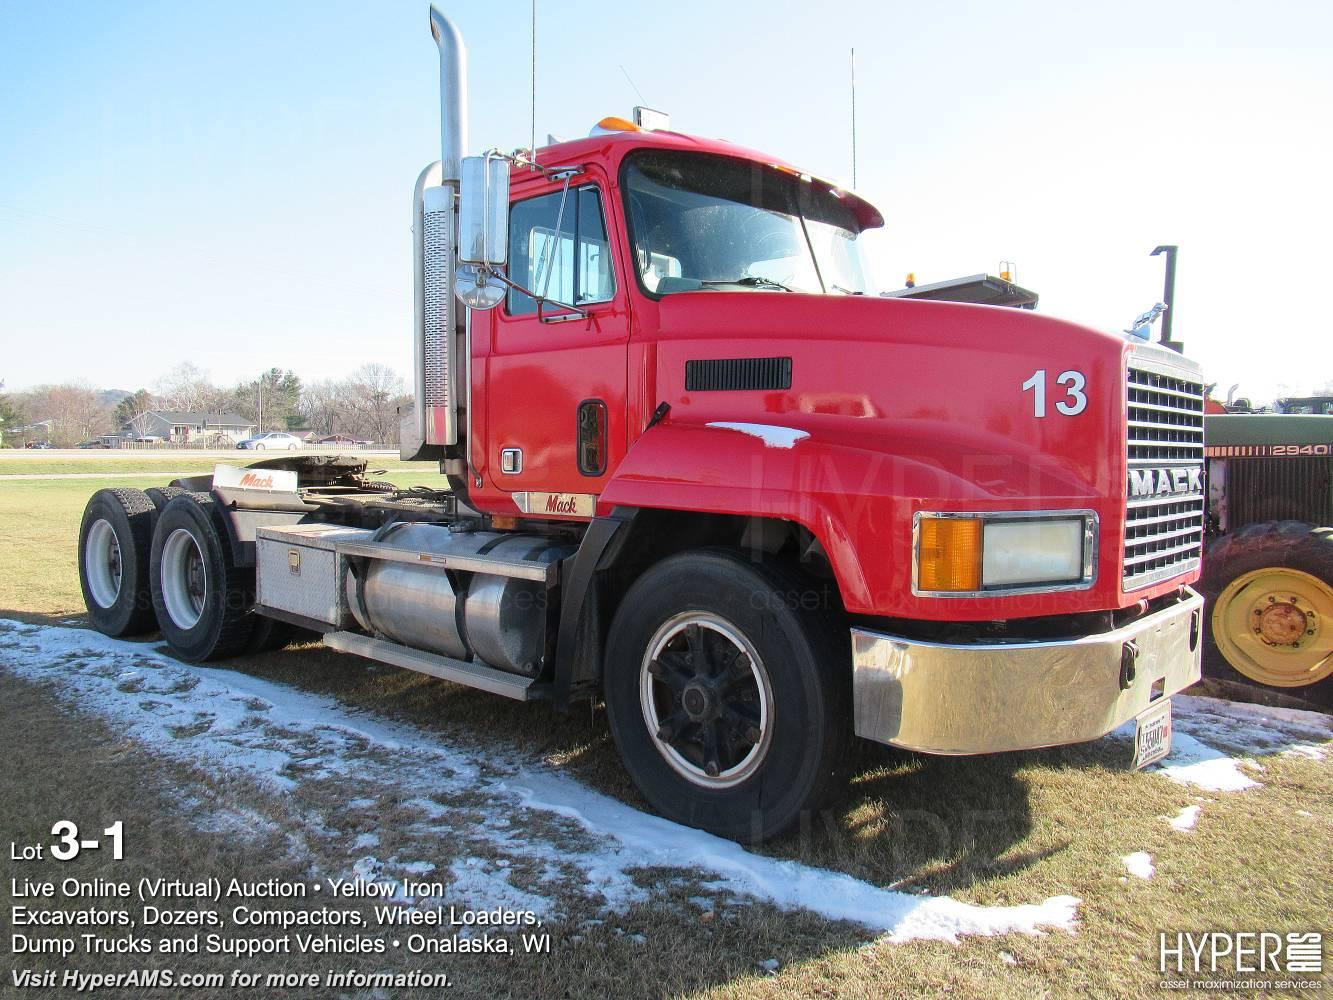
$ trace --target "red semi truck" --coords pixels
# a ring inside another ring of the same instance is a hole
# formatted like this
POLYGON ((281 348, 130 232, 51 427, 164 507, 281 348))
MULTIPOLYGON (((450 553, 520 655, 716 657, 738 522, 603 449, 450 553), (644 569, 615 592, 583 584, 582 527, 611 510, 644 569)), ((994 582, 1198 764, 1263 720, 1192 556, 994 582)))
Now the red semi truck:
POLYGON ((274 459, 153 490, 103 490, 90 500, 80 532, 80 576, 92 621, 111 636, 158 629, 181 657, 210 660, 281 642, 292 625, 319 633, 328 646, 518 699, 602 699, 627 771, 663 815, 735 838, 758 841, 784 830, 830 793, 852 735, 938 755, 988 753, 1089 741, 1138 718, 1140 764, 1169 743, 1169 697, 1198 679, 1202 604, 1195 592, 1203 525, 1202 380, 1197 366, 1173 352, 1020 310, 870 295, 861 258, 861 235, 883 219, 863 197, 773 157, 718 141, 607 119, 592 137, 510 155, 466 156, 465 51, 453 24, 433 9, 430 23, 441 53, 442 159, 422 173, 415 189, 416 403, 403 425, 403 457, 437 463, 448 488, 403 490, 366 479, 362 460, 308 456, 274 459))

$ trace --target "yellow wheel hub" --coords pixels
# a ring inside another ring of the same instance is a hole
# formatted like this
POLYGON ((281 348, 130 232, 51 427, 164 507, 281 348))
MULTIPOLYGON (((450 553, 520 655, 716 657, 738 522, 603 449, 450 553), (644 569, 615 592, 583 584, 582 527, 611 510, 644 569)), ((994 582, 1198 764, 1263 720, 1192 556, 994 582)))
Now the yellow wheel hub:
POLYGON ((1333 587, 1310 574, 1291 569, 1272 567, 1246 573, 1232 581, 1215 600, 1211 614, 1211 628, 1219 650, 1239 673, 1257 682, 1276 687, 1302 687, 1314 684, 1333 674, 1333 587))

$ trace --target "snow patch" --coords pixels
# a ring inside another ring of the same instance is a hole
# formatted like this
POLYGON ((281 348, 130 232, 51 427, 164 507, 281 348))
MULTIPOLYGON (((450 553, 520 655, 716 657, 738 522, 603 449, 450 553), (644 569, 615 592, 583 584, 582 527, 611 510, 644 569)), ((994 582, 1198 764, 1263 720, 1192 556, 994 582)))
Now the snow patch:
POLYGON ((1132 876, 1146 880, 1151 879, 1155 873, 1155 869, 1151 855, 1146 852, 1139 851, 1122 857, 1121 860, 1125 868, 1132 876))
MULTIPOLYGON (((1323 761, 1333 745, 1333 717, 1315 712, 1238 703, 1204 696, 1176 695, 1172 697, 1174 734, 1171 754, 1149 769, 1174 781, 1212 791, 1234 792, 1263 786, 1241 771, 1242 767, 1262 773, 1263 767, 1247 755, 1273 754, 1294 755, 1323 761)), ((1131 721, 1114 731, 1113 738, 1133 741, 1135 723, 1131 721)))
POLYGON ((1227 701, 1211 697, 1176 695, 1173 700, 1176 728, 1214 747, 1240 755, 1260 755, 1290 751, 1321 761, 1333 743, 1333 717, 1316 712, 1227 701))
POLYGON ((1168 756, 1155 767, 1158 773, 1178 783, 1191 785, 1211 791, 1239 791, 1263 786, 1247 776, 1240 769, 1243 761, 1205 744, 1178 729, 1172 736, 1172 747, 1168 756))
POLYGON ((1180 832, 1188 832, 1194 829, 1201 811, 1201 807, 1197 805, 1183 807, 1176 817, 1172 818, 1164 817, 1173 829, 1180 832))
POLYGON ((493 909, 497 907, 513 910, 530 911, 543 920, 549 919, 554 913, 553 901, 526 891, 512 884, 510 873, 506 869, 491 870, 486 860, 477 857, 456 860, 450 865, 451 890, 463 901, 477 909, 493 909))
MULTIPOLYGON (((27 680, 53 682, 56 696, 112 722, 118 730, 166 758, 183 761, 216 776, 245 776, 284 794, 316 779, 344 781, 358 811, 375 804, 364 792, 405 803, 414 817, 408 832, 430 843, 450 844, 458 856, 448 869, 454 889, 478 909, 505 906, 548 914, 572 884, 613 911, 650 897, 634 876, 645 869, 687 868, 698 872, 707 890, 863 924, 896 943, 922 938, 957 941, 962 935, 1041 934, 1040 928, 1074 929, 1079 900, 1066 894, 1028 905, 985 906, 882 888, 839 873, 751 853, 738 844, 640 812, 536 761, 492 744, 447 742, 438 735, 367 717, 331 700, 233 671, 181 663, 142 645, 110 639, 93 631, 0 622, 0 668, 27 680), (521 810, 556 819, 554 833, 543 823, 500 824, 521 810), (512 868, 499 860, 541 870, 530 885, 516 886, 512 868), (118 686, 127 669, 143 682, 131 693, 118 686), (467 801, 467 808, 445 808, 440 802, 467 801)), ((368 881, 427 871, 429 862, 376 859, 367 835, 339 834, 342 810, 328 815, 302 815, 307 834, 345 845, 350 872, 368 881)))
POLYGON ((1316 761, 1323 761, 1326 757, 1326 751, 1324 747, 1311 744, 1299 744, 1282 751, 1282 756, 1297 756, 1316 761))
POLYGON ((885 932, 894 941, 926 938, 953 941, 966 934, 992 935, 1017 931, 1034 934, 1042 926, 1073 929, 1079 899, 1058 895, 1038 904, 1003 907, 976 906, 946 897, 923 897, 876 887, 847 875, 754 854, 733 842, 644 813, 560 775, 532 772, 512 784, 527 807, 553 812, 571 819, 591 833, 614 831, 622 860, 608 867, 606 859, 582 858, 591 879, 604 880, 609 871, 633 866, 702 869, 722 876, 709 887, 764 898, 785 909, 804 908, 832 919, 848 920, 885 932))
POLYGON ((717 421, 707 423, 708 427, 731 430, 761 439, 767 448, 792 449, 795 443, 810 436, 807 431, 776 425, 735 422, 717 421))

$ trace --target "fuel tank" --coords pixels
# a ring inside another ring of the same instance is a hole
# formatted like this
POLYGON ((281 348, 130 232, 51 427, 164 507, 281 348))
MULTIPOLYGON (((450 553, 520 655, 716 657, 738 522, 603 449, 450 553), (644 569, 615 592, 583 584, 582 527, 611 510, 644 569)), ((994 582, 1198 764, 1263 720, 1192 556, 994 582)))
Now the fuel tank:
MULTIPOLYGON (((540 674, 546 650, 549 594, 544 584, 497 575, 452 572, 435 565, 376 559, 347 575, 348 604, 360 626, 404 645, 466 661, 474 659, 494 668, 529 676, 540 674)), ((574 552, 574 547, 542 536, 483 531, 454 531, 445 525, 400 522, 377 533, 376 544, 435 554, 466 555, 501 560, 556 561, 574 552)))

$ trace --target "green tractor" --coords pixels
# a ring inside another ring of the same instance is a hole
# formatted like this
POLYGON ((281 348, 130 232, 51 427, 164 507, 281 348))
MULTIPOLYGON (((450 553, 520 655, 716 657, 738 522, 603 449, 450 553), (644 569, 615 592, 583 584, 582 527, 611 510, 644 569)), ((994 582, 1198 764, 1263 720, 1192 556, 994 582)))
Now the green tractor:
POLYGON ((1219 680, 1241 682, 1325 706, 1333 706, 1333 526, 1333 415, 1259 414, 1228 413, 1206 416, 1204 437, 1208 482, 1207 532, 1200 588, 1208 602, 1203 667, 1205 674, 1219 680))

